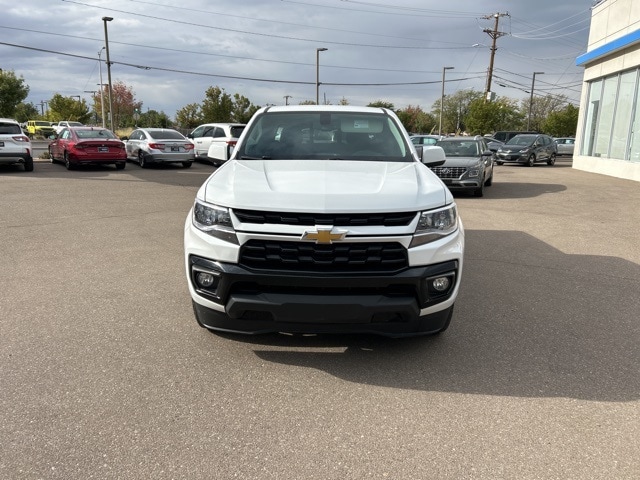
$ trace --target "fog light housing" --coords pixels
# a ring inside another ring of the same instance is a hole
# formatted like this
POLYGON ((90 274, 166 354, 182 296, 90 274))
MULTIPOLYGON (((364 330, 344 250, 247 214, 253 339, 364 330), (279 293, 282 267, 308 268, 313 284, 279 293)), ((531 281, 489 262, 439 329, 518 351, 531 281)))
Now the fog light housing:
POLYGON ((195 264, 192 268, 191 278, 193 285, 197 292, 205 296, 210 297, 213 299, 217 299, 219 285, 220 287, 221 276, 220 272, 196 265, 195 264))
POLYGON ((217 278, 212 274, 208 272, 201 272, 196 273, 196 281, 198 285, 202 288, 210 288, 216 284, 217 278))
POLYGON ((455 287, 456 279, 456 275, 455 271, 448 271, 450 272, 445 272, 425 278, 424 284, 426 305, 438 303, 445 300, 451 295, 455 287))
POLYGON ((447 291, 449 287, 451 282, 448 276, 442 276, 442 277, 438 277, 431 280, 431 285, 434 290, 438 292, 445 292, 447 291))

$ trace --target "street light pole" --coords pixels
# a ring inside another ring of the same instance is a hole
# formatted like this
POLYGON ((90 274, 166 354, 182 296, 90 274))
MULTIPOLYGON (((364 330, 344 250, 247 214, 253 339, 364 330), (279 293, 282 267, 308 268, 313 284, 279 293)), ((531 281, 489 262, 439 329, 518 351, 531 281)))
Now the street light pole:
POLYGON ((528 115, 527 130, 530 130, 531 119, 532 113, 532 108, 534 92, 535 82, 536 75, 544 74, 544 72, 533 72, 532 85, 531 84, 530 98, 528 115))
POLYGON ((319 53, 322 51, 326 51, 329 49, 325 48, 316 48, 316 105, 320 104, 319 103, 319 84, 320 86, 319 77, 319 53))
POLYGON ((454 69, 454 67, 443 67, 442 76, 442 83, 441 102, 440 106, 439 125, 438 135, 441 136, 442 134, 442 125, 444 105, 445 74, 446 70, 454 69))
POLYGON ((112 96, 111 64, 110 59, 109 50, 108 35, 107 22, 113 21, 113 18, 105 16, 102 19, 104 23, 105 46, 106 54, 106 58, 108 77, 109 108, 109 117, 110 131, 115 132, 114 128, 113 119, 112 96))
POLYGON ((102 128, 106 128, 105 121, 104 95, 104 85, 102 75, 102 71, 101 64, 102 66, 101 58, 101 54, 105 47, 103 47, 98 51, 99 61, 99 67, 100 85, 101 89, 100 90, 101 95, 100 98, 101 106, 102 128))

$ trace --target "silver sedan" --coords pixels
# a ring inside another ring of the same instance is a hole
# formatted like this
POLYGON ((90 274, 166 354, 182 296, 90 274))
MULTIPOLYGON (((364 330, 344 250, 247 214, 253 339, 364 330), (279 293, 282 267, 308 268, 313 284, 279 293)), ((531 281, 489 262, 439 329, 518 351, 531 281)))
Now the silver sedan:
POLYGON ((154 128, 140 128, 133 131, 129 137, 122 137, 125 143, 128 160, 136 160, 143 169, 151 164, 156 163, 181 163, 186 168, 190 168, 195 157, 193 143, 178 131, 172 129, 154 128))

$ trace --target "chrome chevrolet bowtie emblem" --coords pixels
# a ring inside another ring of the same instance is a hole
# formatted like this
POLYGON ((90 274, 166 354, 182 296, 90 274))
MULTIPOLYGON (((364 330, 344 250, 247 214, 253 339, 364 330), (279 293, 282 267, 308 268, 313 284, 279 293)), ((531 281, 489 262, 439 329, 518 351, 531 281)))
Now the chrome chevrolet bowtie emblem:
POLYGON ((316 229, 309 231, 305 231, 302 236, 302 240, 314 240, 318 244, 330 244, 335 241, 339 241, 344 239, 347 233, 347 230, 336 230, 332 227, 316 227, 316 229))

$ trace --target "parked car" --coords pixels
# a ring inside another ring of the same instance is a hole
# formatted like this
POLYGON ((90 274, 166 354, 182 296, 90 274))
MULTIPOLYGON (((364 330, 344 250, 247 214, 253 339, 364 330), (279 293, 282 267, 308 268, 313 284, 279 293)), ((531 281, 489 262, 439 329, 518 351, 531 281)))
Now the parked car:
POLYGON ((140 128, 133 131, 129 137, 123 137, 126 150, 127 158, 137 161, 142 169, 153 163, 180 163, 186 168, 190 168, 194 159, 194 144, 187 138, 179 132, 173 129, 153 128, 140 128))
POLYGON ((41 136, 46 138, 51 135, 56 133, 50 122, 46 121, 33 120, 29 120, 27 123, 27 135, 32 138, 36 136, 41 136))
POLYGON ((33 162, 31 141, 27 135, 25 135, 19 123, 15 119, 0 118, 0 165, 4 165, 23 164, 25 171, 33 171, 33 162))
POLYGON ((574 152, 575 142, 575 138, 567 137, 561 137, 559 138, 553 138, 557 146, 557 155, 559 156, 566 155, 573 156, 574 152))
POLYGON ((484 135, 484 138, 487 143, 488 146, 491 151, 495 152, 505 143, 493 137, 488 135, 484 135))
POLYGON ((517 163, 524 164, 531 167, 538 162, 545 162, 550 166, 554 165, 557 153, 556 144, 550 136, 542 134, 522 134, 513 137, 498 149, 496 163, 501 166, 504 163, 517 163))
POLYGON ((246 125, 238 123, 208 123, 197 127, 186 136, 194 142, 195 159, 210 161, 216 166, 228 160, 240 136, 246 125))
POLYGON ((409 137, 411 141, 414 145, 435 145, 437 141, 444 137, 437 135, 413 135, 409 137))
POLYGON ((71 170, 81 165, 97 164, 104 165, 113 164, 119 170, 124 169, 126 165, 126 153, 124 143, 109 130, 101 127, 67 127, 62 129, 60 133, 49 145, 48 149, 51 162, 63 162, 67 169, 71 170))
POLYGON ((62 133, 61 132, 63 128, 72 127, 78 127, 83 126, 85 125, 80 122, 72 121, 59 121, 59 122, 52 124, 52 125, 55 130, 56 134, 62 133))
POLYGON ((528 131, 497 131, 491 136, 495 139, 501 142, 505 143, 515 136, 522 134, 538 134, 538 132, 528 131))
POLYGON ((490 149, 485 139, 479 135, 475 137, 448 137, 438 141, 435 145, 443 148, 446 158, 445 164, 431 168, 450 190, 470 191, 476 196, 480 197, 484 196, 484 187, 492 185, 494 168, 494 154, 490 149))

